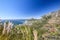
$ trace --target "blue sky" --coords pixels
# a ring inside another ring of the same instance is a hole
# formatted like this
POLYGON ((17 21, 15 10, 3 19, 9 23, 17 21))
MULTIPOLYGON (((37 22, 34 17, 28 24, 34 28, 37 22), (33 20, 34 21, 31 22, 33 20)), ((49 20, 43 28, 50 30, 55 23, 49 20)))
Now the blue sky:
POLYGON ((0 0, 0 17, 3 19, 28 19, 33 17, 34 18, 40 18, 41 16, 53 11, 60 10, 60 0, 0 0))

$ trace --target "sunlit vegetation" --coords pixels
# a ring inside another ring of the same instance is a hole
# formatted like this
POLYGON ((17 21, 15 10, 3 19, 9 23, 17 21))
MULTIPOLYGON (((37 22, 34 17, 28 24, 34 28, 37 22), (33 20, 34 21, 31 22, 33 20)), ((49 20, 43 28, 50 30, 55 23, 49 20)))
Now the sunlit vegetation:
MULTIPOLYGON (((0 25, 0 40, 60 40, 60 24, 56 24, 55 22, 54 24, 49 24, 48 21, 52 18, 51 15, 47 16, 46 15, 41 18, 41 19, 38 19, 36 20, 36 19, 31 19, 33 21, 36 21, 32 23, 31 27, 30 25, 25 25, 24 23, 23 25, 14 25, 14 27, 12 26, 12 29, 10 29, 11 30, 11 32, 9 31, 9 33, 7 34, 6 33, 4 35, 2 34, 4 29, 4 25, 3 24, 2 25, 0 25)), ((7 24, 10 24, 7 22, 7 24)), ((9 26, 9 25, 8 26, 9 26)), ((8 30, 9 30, 9 29, 8 30)))

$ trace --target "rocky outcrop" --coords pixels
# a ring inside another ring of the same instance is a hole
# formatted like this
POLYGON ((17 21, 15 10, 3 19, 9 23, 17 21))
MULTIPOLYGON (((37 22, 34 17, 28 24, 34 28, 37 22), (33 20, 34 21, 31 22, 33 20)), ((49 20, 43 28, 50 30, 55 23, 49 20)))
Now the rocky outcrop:
POLYGON ((53 23, 58 24, 60 24, 60 9, 59 11, 53 12, 51 12, 51 19, 49 19, 48 23, 51 24, 55 24, 53 23))

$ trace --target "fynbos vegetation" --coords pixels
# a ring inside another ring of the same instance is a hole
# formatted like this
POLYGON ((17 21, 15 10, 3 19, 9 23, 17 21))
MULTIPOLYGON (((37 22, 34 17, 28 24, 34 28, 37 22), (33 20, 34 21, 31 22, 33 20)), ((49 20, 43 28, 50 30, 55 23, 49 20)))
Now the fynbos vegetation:
POLYGON ((27 20, 27 23, 25 23, 21 25, 16 25, 12 26, 14 25, 10 22, 4 22, 4 23, 3 25, 1 21, 0 24, 0 40, 60 40, 60 22, 59 24, 60 20, 60 14, 59 16, 60 12, 60 11, 54 12, 56 13, 52 12, 52 14, 46 15, 41 17, 43 18, 39 19, 35 19, 27 20))

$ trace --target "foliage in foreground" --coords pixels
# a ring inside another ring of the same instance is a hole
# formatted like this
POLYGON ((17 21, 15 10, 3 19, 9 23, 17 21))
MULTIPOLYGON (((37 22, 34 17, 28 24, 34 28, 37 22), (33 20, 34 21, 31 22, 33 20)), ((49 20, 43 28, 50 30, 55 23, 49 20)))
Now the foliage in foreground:
POLYGON ((36 21, 38 22, 34 22, 33 25, 29 26, 30 25, 21 25, 23 26, 19 25, 16 25, 12 28, 10 33, 8 34, 3 35, 2 33, 3 27, 3 25, 0 25, 1 26, 0 29, 0 40, 59 40, 60 38, 59 39, 60 35, 59 37, 60 33, 60 25, 58 24, 52 24, 54 25, 48 24, 48 20, 52 17, 50 16, 46 17, 45 15, 43 18, 42 16, 42 19, 36 21))

